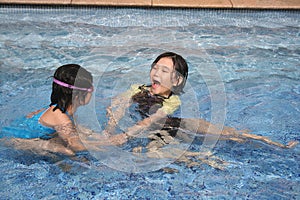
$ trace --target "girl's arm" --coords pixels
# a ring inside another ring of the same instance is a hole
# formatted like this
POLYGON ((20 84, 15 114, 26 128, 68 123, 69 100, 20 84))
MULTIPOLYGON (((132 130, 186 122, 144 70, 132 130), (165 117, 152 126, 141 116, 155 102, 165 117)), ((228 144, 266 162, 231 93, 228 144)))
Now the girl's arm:
POLYGON ((108 136, 112 134, 111 133, 115 132, 115 129, 117 125, 121 119, 124 115, 125 114, 125 110, 130 106, 131 102, 131 97, 138 92, 139 92, 139 85, 132 85, 129 90, 128 90, 120 95, 117 96, 112 99, 111 106, 110 105, 107 109, 107 112, 108 122, 106 127, 104 131, 104 135, 108 136))
POLYGON ((114 98, 112 101, 111 106, 110 105, 107 109, 107 113, 108 121, 107 126, 106 126, 104 131, 104 135, 108 136, 115 131, 115 129, 118 123, 124 115, 125 114, 125 110, 129 107, 130 103, 130 98, 128 97, 129 96, 124 94, 114 98), (113 109, 114 107, 114 111, 113 109))
POLYGON ((82 143, 78 133, 73 123, 71 121, 69 122, 54 126, 54 128, 57 132, 59 137, 65 142, 65 145, 73 151, 82 151, 86 150, 85 146, 82 143))
POLYGON ((56 131, 59 138, 61 138, 65 146, 73 151, 81 151, 86 150, 84 146, 81 142, 77 131, 75 126, 70 117, 70 116, 58 109, 54 110, 53 112, 54 107, 52 107, 46 111, 41 117, 39 120, 41 124, 46 125, 44 126, 52 127, 56 131))
POLYGON ((160 108, 153 114, 137 123, 137 124, 129 128, 128 129, 126 133, 129 136, 136 136, 141 133, 144 129, 155 128, 153 129, 159 130, 163 128, 168 117, 168 115, 171 115, 180 107, 181 103, 179 96, 175 95, 172 95, 171 97, 167 99, 163 102, 163 106, 160 108))
POLYGON ((155 124, 155 129, 156 129, 160 130, 164 125, 166 123, 164 123, 167 118, 167 113, 162 109, 158 109, 157 112, 142 120, 133 126, 128 128, 126 132, 126 135, 131 137, 131 136, 135 137, 142 133, 143 130, 151 128, 151 126, 155 124), (160 123, 157 123, 158 122, 160 123))

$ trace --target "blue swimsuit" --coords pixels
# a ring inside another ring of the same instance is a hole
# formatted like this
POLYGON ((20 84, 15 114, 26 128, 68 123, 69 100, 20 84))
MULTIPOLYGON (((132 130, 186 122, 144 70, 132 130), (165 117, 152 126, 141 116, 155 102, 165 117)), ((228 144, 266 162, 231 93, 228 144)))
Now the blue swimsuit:
POLYGON ((54 132, 55 134, 55 129, 42 125, 39 121, 40 118, 44 113, 47 109, 44 111, 42 111, 32 116, 31 118, 23 117, 14 121, 13 122, 9 127, 5 127, 1 130, 0 137, 1 138, 5 137, 12 138, 27 138, 25 139, 36 138, 48 139, 52 138, 54 132))

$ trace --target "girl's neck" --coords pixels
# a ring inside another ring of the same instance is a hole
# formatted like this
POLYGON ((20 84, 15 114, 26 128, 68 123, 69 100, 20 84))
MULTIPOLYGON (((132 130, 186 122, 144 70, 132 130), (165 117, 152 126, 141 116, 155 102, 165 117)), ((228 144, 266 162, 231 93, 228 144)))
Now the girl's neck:
POLYGON ((158 95, 164 98, 169 98, 171 94, 171 91, 166 92, 162 94, 153 94, 151 86, 149 90, 149 91, 151 95, 158 95))

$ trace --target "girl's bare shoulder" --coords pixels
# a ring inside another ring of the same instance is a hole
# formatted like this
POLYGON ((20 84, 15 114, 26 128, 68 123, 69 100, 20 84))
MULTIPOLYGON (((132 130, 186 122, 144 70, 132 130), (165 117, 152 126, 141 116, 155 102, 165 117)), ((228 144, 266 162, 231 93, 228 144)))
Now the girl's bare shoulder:
POLYGON ((62 112, 60 109, 55 109, 54 111, 55 106, 50 106, 52 107, 48 108, 40 118, 40 123, 44 124, 44 125, 53 127, 56 126, 63 124, 71 123, 71 119, 70 118, 67 114, 62 112))

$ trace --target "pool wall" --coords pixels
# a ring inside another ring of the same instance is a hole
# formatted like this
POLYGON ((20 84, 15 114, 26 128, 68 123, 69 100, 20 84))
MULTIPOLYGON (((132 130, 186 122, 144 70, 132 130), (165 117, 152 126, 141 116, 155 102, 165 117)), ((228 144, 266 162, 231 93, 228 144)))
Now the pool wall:
POLYGON ((23 4, 56 5, 80 5, 103 6, 133 6, 156 7, 177 7, 200 8, 235 8, 264 9, 300 9, 300 0, 0 0, 0 3, 5 4, 23 4))

